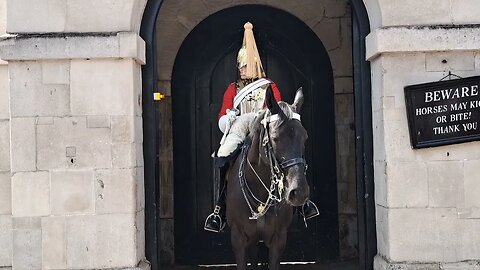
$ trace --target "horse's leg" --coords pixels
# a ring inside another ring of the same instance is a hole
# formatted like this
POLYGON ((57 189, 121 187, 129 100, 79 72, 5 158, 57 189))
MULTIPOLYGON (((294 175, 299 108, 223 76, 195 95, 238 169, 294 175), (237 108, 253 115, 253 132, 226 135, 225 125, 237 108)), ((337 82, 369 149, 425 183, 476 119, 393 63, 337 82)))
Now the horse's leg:
POLYGON ((237 270, 246 270, 247 262, 247 253, 248 239, 246 235, 235 225, 234 224, 231 228, 231 241, 234 253, 236 258, 237 270))
POLYGON ((270 239, 268 247, 269 247, 269 270, 279 270, 280 266, 280 260, 283 253, 286 245, 287 235, 287 230, 286 228, 283 230, 281 230, 273 235, 274 236, 270 239))
POLYGON ((249 261, 250 261, 252 266, 251 269, 261 269, 259 268, 258 267, 258 244, 256 243, 252 243, 248 249, 249 257, 249 261))

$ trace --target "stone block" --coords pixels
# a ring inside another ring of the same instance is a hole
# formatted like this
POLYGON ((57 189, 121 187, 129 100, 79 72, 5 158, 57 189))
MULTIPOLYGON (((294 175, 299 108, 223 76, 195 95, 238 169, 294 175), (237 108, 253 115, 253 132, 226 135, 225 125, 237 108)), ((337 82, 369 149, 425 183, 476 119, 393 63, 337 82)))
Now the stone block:
POLYGON ((134 93, 134 60, 130 59, 115 60, 111 59, 105 59, 101 60, 72 60, 71 64, 70 83, 70 98, 72 115, 134 115, 134 107, 136 100, 134 93))
POLYGON ((136 134, 138 132, 136 123, 134 122, 137 121, 137 123, 139 119, 126 116, 112 116, 111 120, 112 122, 112 143, 130 143, 135 142, 136 134))
POLYGON ((139 36, 137 35, 133 35, 130 33, 124 33, 120 32, 118 35, 120 47, 119 49, 120 51, 120 55, 132 55, 138 56, 137 62, 142 65, 146 65, 145 43, 143 39, 139 36))
POLYGON ((54 123, 54 118, 52 117, 37 117, 36 120, 36 125, 53 125, 54 123))
POLYGON ((70 95, 68 86, 60 84, 46 84, 42 83, 42 65, 40 62, 28 61, 11 61, 9 64, 10 86, 10 100, 11 104, 10 108, 12 117, 39 116, 64 116, 70 113, 70 95))
POLYGON ((65 32, 126 32, 131 31, 134 24, 131 16, 134 10, 136 0, 126 0, 122 1, 112 0, 67 0, 67 16, 65 28, 65 32))
POLYGON ((144 171, 144 167, 136 167, 135 170, 136 174, 135 179, 136 177, 136 211, 140 211, 144 209, 145 209, 145 186, 144 171))
POLYGON ((36 148, 34 118, 11 118, 11 138, 10 142, 11 152, 11 168, 12 172, 25 171, 36 171, 36 148))
POLYGON ((8 65, 0 65, 0 120, 3 119, 9 119, 10 117, 9 105, 10 103, 10 94, 9 92, 10 88, 8 70, 8 65))
POLYGON ((353 74, 352 55, 352 51, 351 47, 347 48, 347 46, 340 46, 340 47, 332 50, 328 52, 331 61, 333 72, 334 77, 341 77, 350 76, 353 74))
POLYGON ((471 71, 475 69, 475 61, 474 52, 440 52, 436 53, 426 53, 426 71, 471 71))
POLYGON ((346 93, 353 93, 353 81, 352 77, 336 77, 335 79, 334 77, 334 82, 335 94, 346 93))
POLYGON ((384 260, 386 259, 379 255, 376 255, 374 259, 374 270, 441 270, 440 265, 439 263, 407 262, 406 263, 402 262, 396 263, 398 262, 391 262, 384 260))
POLYGON ((7 10, 7 31, 10 33, 33 33, 62 32, 65 30, 67 1, 63 0, 37 0, 33 1, 27 0, 7 0, 8 9, 7 10))
POLYGON ((69 84, 70 80, 70 60, 58 60, 56 61, 42 61, 42 84, 69 84))
MULTIPOLYGON (((349 12, 350 12, 347 1, 327 0, 329 1, 325 1, 325 16, 330 18, 335 17, 339 17, 350 16, 349 12)), ((305 8, 308 9, 310 8, 305 8)))
POLYGON ((463 179, 463 162, 457 161, 438 161, 436 162, 427 162, 428 172, 428 178, 429 200, 429 207, 457 207, 457 190, 463 179))
POLYGON ((111 170, 97 170, 95 173, 95 210, 97 214, 114 213, 132 213, 136 211, 136 197, 137 193, 136 186, 135 170, 129 169, 113 169, 111 170))
POLYGON ((42 269, 42 234, 40 229, 33 229, 29 230, 24 229, 20 230, 13 230, 13 252, 12 269, 42 269))
POLYGON ((378 110, 379 111, 374 111, 372 117, 373 131, 373 135, 374 145, 373 143, 374 159, 377 160, 381 160, 385 161, 386 157, 386 151, 385 153, 386 148, 385 141, 385 130, 383 118, 384 118, 383 113, 382 111, 378 110))
POLYGON ((402 117, 405 113, 402 108, 401 110, 388 110, 390 114, 385 113, 384 126, 385 154, 385 158, 388 163, 394 163, 398 161, 408 161, 415 160, 416 152, 412 148, 410 141, 408 126, 407 120, 405 116, 402 117))
POLYGON ((145 214, 143 210, 141 211, 136 212, 136 225, 135 223, 136 231, 136 247, 137 259, 141 259, 145 258, 145 214))
POLYGON ((135 143, 136 159, 136 166, 138 166, 143 167, 144 165, 143 148, 143 143, 135 143))
POLYGON ((93 215, 70 216, 66 218, 67 258, 67 268, 86 269, 108 268, 110 269, 130 267, 136 266, 139 260, 136 254, 136 226, 135 222, 136 218, 135 213, 130 214, 112 214, 92 216, 93 215))
POLYGON ((387 189, 388 191, 386 172, 386 163, 385 161, 375 160, 374 163, 374 178, 375 201, 377 205, 385 207, 387 206, 387 189))
POLYGON ((352 125, 337 125, 336 130, 337 136, 336 141, 337 139, 337 155, 342 157, 346 157, 351 155, 355 153, 354 151, 355 147, 355 132, 352 128, 353 123, 349 123, 352 125))
POLYGON ((450 0, 425 0, 421 1, 411 0, 398 1, 380 0, 379 3, 382 14, 382 19, 383 27, 390 26, 421 25, 446 25, 451 24, 450 5, 450 0))
POLYGON ((11 215, 12 211, 12 207, 11 202, 12 199, 11 194, 11 176, 10 172, 0 172, 0 215, 11 215))
POLYGON ((480 270, 480 264, 477 262, 460 262, 456 263, 449 263, 441 264, 440 267, 441 270, 480 270))
POLYGON ((77 168, 111 168, 111 140, 110 129, 104 128, 87 128, 86 117, 68 117, 66 118, 54 118, 54 125, 37 125, 37 158, 38 168, 42 170, 77 168), (75 147, 75 157, 68 157, 66 153, 67 148, 75 147))
POLYGON ((411 208, 407 209, 389 209, 388 219, 389 233, 388 243, 390 251, 390 257, 392 261, 397 262, 451 262, 464 260, 462 254, 453 251, 460 250, 462 238, 456 217, 456 210, 451 208, 411 208))
POLYGON ((0 267, 8 267, 12 265, 12 254, 13 242, 12 223, 12 219, 11 215, 0 215, 0 251, 1 249, 0 256, 0 267))
POLYGON ((462 196, 463 202, 461 205, 462 208, 469 208, 473 207, 480 208, 480 199, 478 195, 480 192, 480 186, 478 182, 478 177, 480 174, 480 160, 468 160, 464 162, 464 171, 458 175, 463 175, 464 182, 463 183, 463 189, 461 194, 462 196))
POLYGON ((376 205, 375 208, 376 214, 375 212, 376 222, 376 230, 377 246, 378 254, 382 256, 388 257, 390 256, 389 241, 390 236, 389 227, 389 218, 388 213, 389 215, 388 209, 382 206, 376 205))
POLYGON ((42 248, 43 252, 42 257, 43 265, 43 269, 66 269, 66 250, 65 217, 46 217, 41 219, 42 227, 42 248))
POLYGON ((407 208, 418 207, 427 207, 429 195, 428 194, 427 168, 426 163, 411 161, 402 161, 388 162, 387 160, 386 171, 387 199, 388 207, 403 207, 407 208))
POLYGON ((358 234, 357 223, 358 225, 356 214, 350 215, 345 215, 339 214, 339 223, 340 245, 340 256, 341 260, 346 260, 358 258, 358 234))
POLYGON ((480 70, 480 53, 476 52, 478 53, 475 53, 475 68, 476 70, 480 70))
POLYGON ((160 231, 160 253, 161 263, 167 265, 171 265, 174 261, 174 224, 174 219, 162 219, 160 223, 161 228, 160 231))
POLYGON ((106 116, 87 116, 87 127, 90 128, 110 128, 110 117, 106 116))
POLYGON ((348 126, 353 124, 354 122, 354 99, 353 94, 339 94, 335 95, 335 113, 336 117, 335 121, 337 125, 344 125, 348 126))
POLYGON ((434 27, 389 27, 376 30, 368 35, 366 39, 366 59, 373 60, 381 54, 387 55, 398 55, 403 53, 422 52, 455 51, 477 51, 478 47, 476 38, 479 34, 480 28, 476 27, 434 27))
POLYGON ((136 166, 136 153, 135 144, 130 143, 128 144, 112 144, 112 167, 115 168, 131 168, 136 166))
POLYGON ((341 44, 341 37, 340 35, 341 31, 340 24, 341 20, 338 18, 325 18, 317 24, 312 29, 320 39, 323 45, 327 51, 329 51, 340 48, 341 44))
POLYGON ((0 171, 9 171, 10 169, 10 124, 8 120, 0 120, 0 153, 2 153, 2 155, 0 155, 0 171))
POLYGON ((459 25, 478 24, 480 16, 480 11, 478 8, 478 1, 474 0, 451 0, 451 9, 452 23, 455 25, 459 25))
POLYGON ((16 230, 40 230, 41 228, 41 217, 14 217, 13 220, 13 229, 16 230))
POLYGON ((173 165, 173 161, 161 161, 160 164, 160 171, 161 175, 160 179, 160 194, 160 218, 174 218, 174 190, 173 165))
POLYGON ((50 181, 48 172, 17 172, 12 177, 12 214, 14 217, 33 216, 45 216, 50 214, 50 181))
MULTIPOLYGON (((480 261, 478 261, 478 254, 480 254, 480 235, 477 233, 480 229, 480 223, 478 222, 478 218, 474 219, 459 219, 459 225, 457 229, 460 235, 459 240, 461 245, 458 250, 459 258, 457 261, 465 261, 475 259, 477 259, 477 267, 480 267, 480 261)), ((460 268, 463 269, 471 269, 469 268, 460 268)))
POLYGON ((0 1, 0 18, 2 18, 0 21, 0 35, 2 35, 6 33, 7 12, 7 5, 6 7, 7 1, 0 1))
POLYGON ((51 208, 52 214, 57 215, 86 214, 94 213, 95 209, 94 198, 94 174, 92 170, 69 170, 67 171, 53 171, 50 173, 51 183, 51 208))
POLYGON ((480 160, 480 152, 475 150, 480 144, 480 142, 471 142, 469 143, 465 143, 452 145, 448 145, 431 148, 423 149, 415 151, 415 155, 417 160, 427 161, 440 160, 480 160))

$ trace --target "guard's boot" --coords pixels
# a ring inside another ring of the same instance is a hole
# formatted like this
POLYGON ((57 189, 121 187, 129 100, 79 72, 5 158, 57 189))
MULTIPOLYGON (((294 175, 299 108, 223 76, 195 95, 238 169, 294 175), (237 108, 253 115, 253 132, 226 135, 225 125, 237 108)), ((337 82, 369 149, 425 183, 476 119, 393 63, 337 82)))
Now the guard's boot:
POLYGON ((302 207, 302 212, 305 219, 306 220, 315 217, 319 215, 319 211, 316 205, 311 200, 307 200, 303 206, 302 207))
POLYGON ((223 230, 226 224, 226 206, 225 177, 227 169, 225 165, 224 167, 220 168, 216 168, 220 170, 219 175, 222 188, 217 201, 215 205, 213 213, 208 216, 205 221, 204 228, 205 230, 217 233, 223 230))

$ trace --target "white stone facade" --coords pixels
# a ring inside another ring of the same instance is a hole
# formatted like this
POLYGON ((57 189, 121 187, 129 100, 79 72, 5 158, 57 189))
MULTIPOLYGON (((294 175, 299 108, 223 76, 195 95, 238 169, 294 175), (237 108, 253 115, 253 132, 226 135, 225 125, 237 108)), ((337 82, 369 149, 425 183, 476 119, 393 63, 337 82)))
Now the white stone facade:
MULTIPOLYGON (((0 159, 0 269, 119 269, 137 267, 145 258, 143 152, 142 148, 141 65, 145 63, 145 44, 139 36, 139 29, 147 0, 0 0, 0 32, 19 35, 0 41, 0 159)), ((374 266, 375 270, 398 269, 479 269, 480 255, 480 204, 478 176, 480 172, 480 142, 475 142, 417 150, 411 149, 408 132, 403 87, 407 85, 438 80, 451 71, 463 77, 480 74, 480 11, 477 0, 364 0, 371 25, 371 33, 367 38, 367 59, 371 62, 375 197, 378 252, 374 266)), ((177 27, 176 43, 159 44, 158 51, 165 56, 159 64, 159 82, 168 92, 175 55, 183 39, 199 21, 215 11, 241 4, 263 4, 283 9, 304 20, 325 43, 334 68, 336 93, 352 93, 351 64, 351 50, 341 50, 341 37, 325 29, 350 27, 345 11, 345 1, 327 1, 335 4, 324 6, 323 13, 328 19, 316 24, 310 8, 318 1, 276 1, 272 0, 202 1, 200 9, 190 9, 194 16, 179 16, 177 2, 166 0, 160 12, 161 20, 173 22, 177 27)), ((338 101, 337 110, 347 106, 347 101, 338 101)), ((351 189, 350 183, 345 183, 345 189, 351 189)))

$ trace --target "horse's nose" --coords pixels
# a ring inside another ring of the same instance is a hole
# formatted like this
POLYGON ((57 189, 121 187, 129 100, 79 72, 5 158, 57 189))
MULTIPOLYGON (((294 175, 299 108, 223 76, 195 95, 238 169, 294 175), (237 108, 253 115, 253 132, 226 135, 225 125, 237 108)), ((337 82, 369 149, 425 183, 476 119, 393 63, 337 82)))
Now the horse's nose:
POLYGON ((299 185, 296 186, 291 188, 288 194, 288 201, 294 206, 300 206, 304 204, 308 199, 309 195, 309 189, 308 185, 302 186, 297 186, 299 185))

